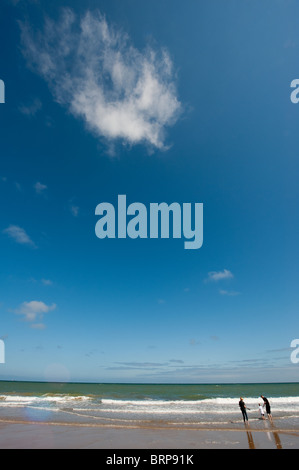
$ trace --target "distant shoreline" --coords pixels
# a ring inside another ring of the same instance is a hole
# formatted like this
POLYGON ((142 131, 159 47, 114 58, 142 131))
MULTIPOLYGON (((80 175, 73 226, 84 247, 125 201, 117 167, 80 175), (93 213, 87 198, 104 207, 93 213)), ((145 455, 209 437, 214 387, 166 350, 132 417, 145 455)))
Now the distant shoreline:
POLYGON ((178 386, 203 386, 205 385, 210 386, 214 386, 218 385, 222 386, 239 385, 268 385, 299 384, 299 381, 273 382, 208 382, 145 382, 111 382, 91 381, 93 382, 85 381, 54 381, 23 379, 0 379, 0 383, 5 382, 29 383, 46 384, 68 384, 97 385, 137 385, 150 386, 154 385, 165 386, 169 385, 178 386))

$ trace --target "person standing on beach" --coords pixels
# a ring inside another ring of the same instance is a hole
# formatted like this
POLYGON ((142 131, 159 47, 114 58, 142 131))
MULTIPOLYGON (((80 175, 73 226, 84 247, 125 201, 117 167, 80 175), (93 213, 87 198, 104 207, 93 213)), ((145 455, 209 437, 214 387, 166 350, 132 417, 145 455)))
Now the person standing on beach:
POLYGON ((239 406, 241 410, 243 418, 244 423, 247 422, 248 422, 248 418, 246 408, 246 406, 242 397, 240 397, 239 406))
POLYGON ((266 407, 266 412, 270 421, 272 420, 272 417, 270 404, 267 398, 262 395, 261 394, 261 398, 262 398, 264 402, 264 406, 266 407))
POLYGON ((261 416, 263 420, 265 419, 264 415, 264 411, 263 407, 259 402, 259 405, 258 405, 261 416))

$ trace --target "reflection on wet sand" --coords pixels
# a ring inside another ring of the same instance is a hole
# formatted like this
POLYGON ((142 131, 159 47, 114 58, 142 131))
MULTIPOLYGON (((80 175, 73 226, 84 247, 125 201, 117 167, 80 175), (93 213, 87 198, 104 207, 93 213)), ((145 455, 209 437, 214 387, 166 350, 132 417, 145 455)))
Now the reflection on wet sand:
POLYGON ((248 441, 249 449, 255 449, 255 446, 251 431, 250 431, 246 429, 247 437, 248 441))
MULTIPOLYGON (((268 440, 273 442, 273 436, 274 438, 275 444, 277 449, 282 449, 282 446, 280 438, 278 433, 272 421, 264 422, 264 426, 267 431, 268 440), (270 428, 269 426, 270 423, 270 428)), ((249 424, 245 424, 245 426, 248 442, 249 449, 256 449, 252 433, 250 429, 249 424)))
MULTIPOLYGON (((273 431, 273 433, 271 434, 273 434, 277 450, 278 449, 282 449, 282 446, 279 435, 277 431, 273 431)), ((275 429, 275 427, 273 423, 271 423, 272 428, 275 429)))
POLYGON ((273 434, 275 441, 277 449, 282 449, 282 447, 281 443, 280 438, 277 432, 273 432, 273 434))
MULTIPOLYGON (((282 446, 280 438, 278 433, 275 429, 275 427, 272 420, 270 420, 270 429, 272 429, 272 431, 268 432, 267 433, 269 440, 273 441, 272 440, 272 435, 273 435, 275 443, 277 449, 282 449, 282 446)), ((265 426, 268 430, 269 428, 267 421, 266 423, 265 421, 265 426)))

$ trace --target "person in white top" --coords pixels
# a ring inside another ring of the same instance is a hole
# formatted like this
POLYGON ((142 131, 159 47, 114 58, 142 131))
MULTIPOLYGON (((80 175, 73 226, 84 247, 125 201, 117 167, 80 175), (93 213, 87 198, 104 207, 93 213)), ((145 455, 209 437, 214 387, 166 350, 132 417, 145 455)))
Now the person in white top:
POLYGON ((264 411, 263 407, 259 402, 258 408, 259 406, 259 409, 262 419, 265 419, 264 415, 264 411))

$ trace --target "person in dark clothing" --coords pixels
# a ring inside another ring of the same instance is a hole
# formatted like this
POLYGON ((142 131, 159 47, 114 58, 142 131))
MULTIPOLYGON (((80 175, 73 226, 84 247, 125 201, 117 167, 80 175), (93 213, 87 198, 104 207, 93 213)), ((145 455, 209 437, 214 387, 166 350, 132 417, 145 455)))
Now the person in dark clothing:
POLYGON ((272 420, 272 417, 270 404, 267 398, 262 395, 261 394, 261 398, 262 398, 264 402, 264 406, 266 407, 266 412, 268 416, 269 419, 272 420))
POLYGON ((246 406, 242 397, 240 397, 239 406, 241 410, 243 418, 244 423, 247 422, 248 422, 248 418, 246 408, 246 406))

